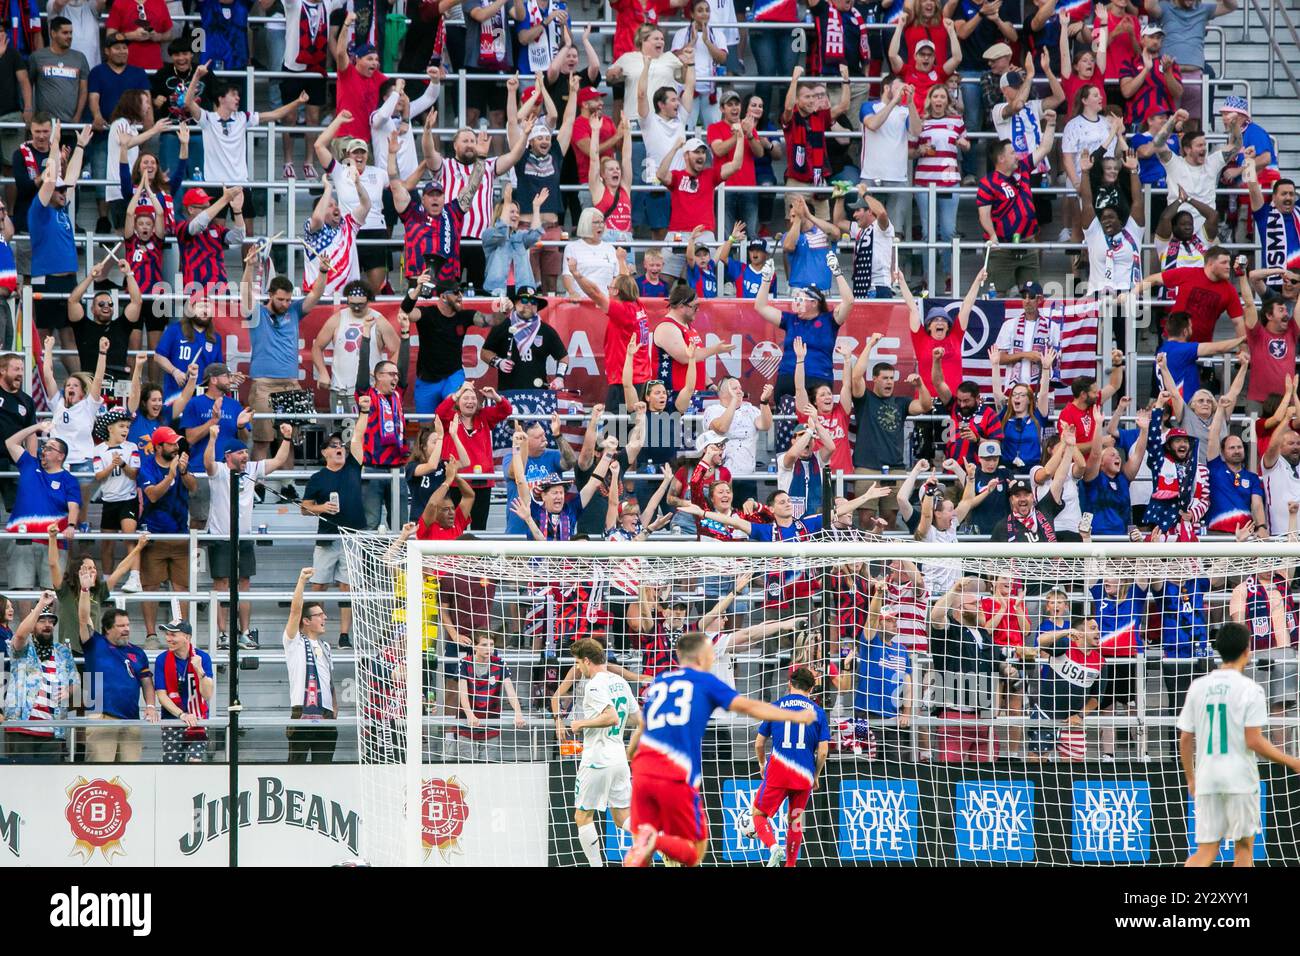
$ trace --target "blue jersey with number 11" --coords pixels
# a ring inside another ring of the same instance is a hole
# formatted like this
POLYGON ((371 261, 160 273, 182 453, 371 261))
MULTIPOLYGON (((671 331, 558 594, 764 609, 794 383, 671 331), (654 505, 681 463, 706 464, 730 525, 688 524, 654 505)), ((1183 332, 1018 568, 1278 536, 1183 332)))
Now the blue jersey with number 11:
POLYGON ((709 672, 685 668, 676 668, 662 673, 651 684, 646 692, 644 712, 645 726, 636 757, 634 772, 674 779, 685 779, 698 788, 702 775, 702 740, 714 708, 728 709, 738 692, 709 672))
POLYGON ((769 772, 774 763, 792 773, 811 788, 816 772, 816 754, 820 743, 830 739, 829 724, 824 710, 815 702, 808 697, 800 694, 787 694, 774 703, 776 707, 793 711, 811 709, 816 713, 816 719, 810 724, 779 723, 767 720, 760 724, 757 733, 771 741, 772 749, 765 773, 769 772))

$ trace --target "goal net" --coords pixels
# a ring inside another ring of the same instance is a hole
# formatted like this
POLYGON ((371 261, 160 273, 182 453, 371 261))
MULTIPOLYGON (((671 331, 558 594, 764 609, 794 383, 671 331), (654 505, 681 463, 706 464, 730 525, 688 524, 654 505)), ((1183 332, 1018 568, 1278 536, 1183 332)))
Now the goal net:
MULTIPOLYGON (((796 668, 811 670, 828 725, 827 759, 801 822, 799 865, 1176 864, 1194 843, 1194 815, 1179 760, 1176 720, 1189 684, 1218 665, 1212 642, 1219 626, 1236 619, 1251 628, 1255 647, 1247 674, 1264 686, 1269 704, 1268 737, 1292 754, 1298 746, 1296 651, 1300 633, 1300 547, 1288 542, 1205 541, 1195 545, 931 545, 843 533, 778 546, 672 539, 648 542, 414 542, 398 547, 390 536, 358 534, 345 540, 353 591, 365 858, 376 865, 586 865, 573 815, 582 736, 566 730, 585 688, 568 649, 586 636, 605 644, 611 666, 642 695, 654 676, 673 666, 676 638, 700 630, 713 641, 715 674, 747 696, 772 702, 783 695, 796 668)), ((704 865, 762 864, 774 856, 753 826, 752 807, 764 773, 754 753, 758 724, 733 713, 717 713, 705 737, 702 794, 711 836, 704 865)), ((1260 764, 1264 832, 1254 842, 1258 862, 1296 862, 1300 785, 1275 765, 1260 764)), ((610 812, 598 814, 603 859, 616 866, 631 843, 610 812)), ((770 817, 777 847, 784 846, 788 821, 785 807, 770 817)))

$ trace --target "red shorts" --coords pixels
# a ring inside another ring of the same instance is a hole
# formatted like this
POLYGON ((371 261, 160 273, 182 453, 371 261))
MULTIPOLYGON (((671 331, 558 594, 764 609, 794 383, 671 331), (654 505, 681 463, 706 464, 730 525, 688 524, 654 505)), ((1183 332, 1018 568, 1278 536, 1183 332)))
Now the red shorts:
POLYGON ((657 831, 698 842, 709 838, 708 824, 699 792, 692 786, 684 781, 634 774, 631 807, 631 824, 633 831, 645 824, 651 824, 657 831))
POLYGON ((812 794, 812 790, 807 788, 795 789, 778 786, 769 786, 766 779, 754 796, 753 809, 765 816, 775 819, 784 800, 789 800, 789 816, 793 817, 804 810, 812 794))

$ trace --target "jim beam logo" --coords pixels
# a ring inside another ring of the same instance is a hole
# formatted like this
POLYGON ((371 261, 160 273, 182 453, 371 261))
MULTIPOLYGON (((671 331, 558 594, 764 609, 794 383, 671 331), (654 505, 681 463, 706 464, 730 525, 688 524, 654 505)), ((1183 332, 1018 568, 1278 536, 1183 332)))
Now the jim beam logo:
POLYGON ((131 790, 116 777, 108 781, 101 779, 89 781, 79 776, 66 790, 69 801, 64 813, 75 840, 71 855, 80 857, 83 864, 90 862, 97 848, 109 864, 119 855, 127 855, 121 844, 132 814, 129 798, 131 790))
POLYGON ((469 814, 468 789, 456 776, 445 779, 432 779, 424 784, 422 791, 422 841, 424 852, 424 860, 428 859, 433 849, 437 849, 442 860, 446 863, 454 854, 464 854, 459 841, 469 814))

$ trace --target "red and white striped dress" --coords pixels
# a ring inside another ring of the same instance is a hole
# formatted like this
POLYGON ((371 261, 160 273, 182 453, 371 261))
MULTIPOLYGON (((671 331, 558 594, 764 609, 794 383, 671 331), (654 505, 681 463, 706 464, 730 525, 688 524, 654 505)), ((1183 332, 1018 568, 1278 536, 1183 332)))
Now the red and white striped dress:
MULTIPOLYGON (((496 173, 496 158, 485 163, 485 171, 471 205, 465 214, 462 230, 462 238, 481 239, 483 232, 491 224, 492 202, 496 173)), ((440 177, 447 203, 454 201, 466 187, 473 171, 473 164, 467 165, 448 155, 441 164, 440 177)))
POLYGON ((913 147, 928 145, 935 151, 932 155, 917 157, 914 176, 914 185, 949 189, 960 185, 959 151, 956 142, 967 134, 963 119, 959 115, 940 118, 926 117, 923 121, 921 133, 913 142, 913 147))

